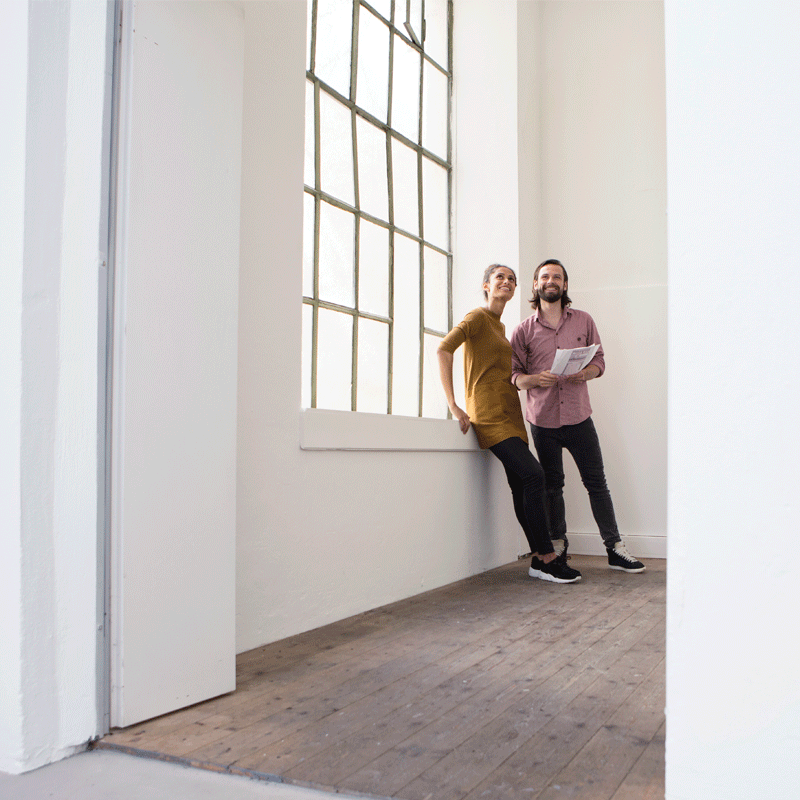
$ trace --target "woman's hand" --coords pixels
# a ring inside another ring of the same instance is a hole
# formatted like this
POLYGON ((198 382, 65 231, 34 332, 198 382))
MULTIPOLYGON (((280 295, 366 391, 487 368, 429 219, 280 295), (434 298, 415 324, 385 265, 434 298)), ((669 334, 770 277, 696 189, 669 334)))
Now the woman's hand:
POLYGON ((459 423, 462 434, 466 434, 470 427, 471 422, 469 416, 464 410, 457 406, 451 407, 451 412, 453 416, 459 423))
POLYGON ((453 354, 444 350, 440 349, 437 352, 440 369, 440 376, 447 400, 448 406, 454 418, 458 421, 462 434, 466 434, 469 429, 471 423, 468 414, 456 404, 454 396, 453 381, 453 354))

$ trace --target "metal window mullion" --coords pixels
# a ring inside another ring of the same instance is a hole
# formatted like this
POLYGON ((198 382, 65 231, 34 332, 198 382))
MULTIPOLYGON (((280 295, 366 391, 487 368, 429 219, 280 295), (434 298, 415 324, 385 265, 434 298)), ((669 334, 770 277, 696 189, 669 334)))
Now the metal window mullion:
POLYGON ((358 354, 358 347, 359 315, 357 311, 353 315, 352 343, 351 358, 351 411, 357 411, 357 376, 358 354))
POLYGON ((317 377, 318 355, 319 280, 319 241, 320 219, 320 198, 317 193, 314 200, 315 206, 313 244, 313 288, 312 335, 311 372, 311 408, 317 408, 317 377))
POLYGON ((320 300, 315 303, 320 308, 354 316, 358 313, 355 309, 349 306, 345 306, 331 301, 320 300))
MULTIPOLYGON (((369 3, 364 0, 360 0, 361 7, 365 9, 390 27, 393 25, 391 19, 387 19, 369 3)), ((390 18, 391 16, 391 8, 390 10, 390 18)))
POLYGON ((323 191, 320 191, 316 193, 322 200, 329 204, 353 214, 357 213, 357 209, 352 205, 342 200, 323 191))
MULTIPOLYGON (((317 408, 318 348, 319 296, 319 252, 321 188, 321 154, 320 143, 321 139, 320 108, 320 88, 319 81, 313 76, 314 94, 314 146, 315 150, 314 159, 314 222, 313 245, 313 292, 311 374, 311 408, 317 408)), ((317 0, 313 0, 314 13, 312 35, 315 44, 316 16, 317 0)), ((315 54, 312 48, 312 56, 315 54)))
POLYGON ((393 394, 394 330, 394 238, 395 234, 394 215, 393 168, 392 147, 392 135, 391 131, 392 117, 394 62, 394 23, 396 8, 396 0, 391 0, 391 16, 389 34, 389 60, 387 80, 387 119, 383 129, 385 133, 386 147, 387 181, 389 227, 388 268, 388 310, 389 318, 387 368, 387 414, 392 414, 393 394))
POLYGON ((393 386, 393 365, 394 343, 394 234, 391 227, 389 233, 389 282, 388 291, 389 295, 388 300, 389 307, 387 368, 387 414, 392 414, 393 386))
POLYGON ((318 0, 312 0, 310 12, 311 16, 311 37, 309 45, 309 67, 312 74, 315 70, 316 52, 316 34, 317 22, 318 0))
POLYGON ((453 83, 453 62, 454 58, 453 49, 453 0, 448 0, 448 63, 447 120, 447 159, 448 165, 447 172, 448 196, 447 200, 448 206, 448 250, 447 261, 448 267, 447 271, 448 291, 448 328, 452 329, 454 323, 453 314, 453 269, 452 212, 453 183, 452 152, 453 147, 452 138, 452 105, 453 83))
POLYGON ((441 65, 433 58, 423 51, 423 59, 436 69, 446 76, 450 76, 449 75, 451 71, 441 65))
MULTIPOLYGON (((424 360, 424 232, 423 166, 422 143, 424 75, 424 60, 420 49, 418 92, 417 168, 418 186, 418 228, 420 233, 418 270, 419 280, 419 344, 418 367, 418 416, 422 417, 423 402, 424 360)), ((423 3, 423 20, 424 18, 424 1, 423 3)))
POLYGON ((411 39, 409 35, 400 28, 393 25, 392 27, 394 32, 403 39, 405 43, 412 47, 419 52, 421 52, 420 47, 411 39))
POLYGON ((386 324, 390 323, 391 319, 387 316, 382 315, 367 311, 359 310, 358 314, 360 319, 362 318, 386 324))
POLYGON ((360 196, 358 151, 356 125, 355 101, 357 96, 357 82, 360 3, 356 0, 353 4, 351 42, 351 74, 350 79, 351 125, 353 168, 354 201, 356 212, 354 220, 354 252, 353 275, 353 292, 355 312, 353 322, 351 358, 351 411, 357 411, 358 375, 359 286, 360 236, 360 196))

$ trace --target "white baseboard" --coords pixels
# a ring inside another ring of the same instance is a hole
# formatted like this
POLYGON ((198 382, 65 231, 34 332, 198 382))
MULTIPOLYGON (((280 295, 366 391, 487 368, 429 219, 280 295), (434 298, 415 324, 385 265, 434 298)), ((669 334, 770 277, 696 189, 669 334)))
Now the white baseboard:
MULTIPOLYGON (((629 552, 637 558, 653 558, 666 559, 666 536, 643 536, 629 535, 623 537, 624 541, 629 552)), ((591 555, 606 556, 606 551, 599 533, 576 533, 568 532, 569 548, 570 553, 581 555, 591 555)))

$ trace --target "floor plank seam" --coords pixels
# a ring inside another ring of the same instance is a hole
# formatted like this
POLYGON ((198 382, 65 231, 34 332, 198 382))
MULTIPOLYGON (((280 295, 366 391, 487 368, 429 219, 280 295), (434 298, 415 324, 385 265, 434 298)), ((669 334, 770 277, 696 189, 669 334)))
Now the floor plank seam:
MULTIPOLYGON (((251 769, 201 760, 167 754, 159 751, 136 748, 126 745, 112 743, 97 739, 89 744, 88 750, 104 750, 123 753, 135 757, 149 759, 182 766, 194 769, 201 769, 221 774, 227 774, 263 782, 291 785, 330 793, 344 794, 339 788, 309 781, 304 781, 288 778, 283 776, 251 769)), ((346 791, 349 796, 365 798, 367 800, 394 800, 392 797, 355 791, 346 791)))

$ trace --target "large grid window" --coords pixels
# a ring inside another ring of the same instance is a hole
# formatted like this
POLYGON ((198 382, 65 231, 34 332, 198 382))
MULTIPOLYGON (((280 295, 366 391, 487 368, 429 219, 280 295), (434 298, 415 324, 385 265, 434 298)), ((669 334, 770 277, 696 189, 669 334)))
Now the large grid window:
POLYGON ((303 311, 303 407, 446 418, 447 408, 439 382, 435 349, 452 324, 450 213, 452 173, 451 164, 450 101, 452 85, 452 0, 312 0, 309 11, 306 110, 303 311))

